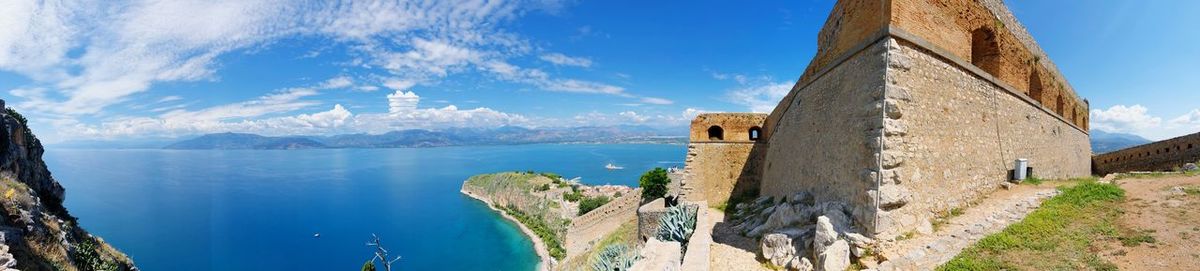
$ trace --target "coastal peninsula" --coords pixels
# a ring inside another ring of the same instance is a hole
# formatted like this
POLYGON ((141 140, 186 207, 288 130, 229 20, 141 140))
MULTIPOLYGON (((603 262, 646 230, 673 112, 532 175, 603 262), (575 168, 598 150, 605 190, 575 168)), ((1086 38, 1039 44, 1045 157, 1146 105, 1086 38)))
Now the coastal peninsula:
MULTIPOLYGON (((568 251, 568 235, 573 234, 571 229, 576 219, 602 207, 616 199, 632 200, 631 206, 637 206, 636 191, 630 187, 609 185, 595 186, 582 185, 576 180, 568 180, 557 174, 527 172, 507 172, 475 175, 465 181, 460 192, 484 203, 507 219, 517 224, 525 235, 531 239, 541 260, 538 270, 558 270, 560 264, 566 262, 587 262, 585 261, 571 261, 568 251)), ((631 228, 635 222, 630 221, 626 228, 631 228)))

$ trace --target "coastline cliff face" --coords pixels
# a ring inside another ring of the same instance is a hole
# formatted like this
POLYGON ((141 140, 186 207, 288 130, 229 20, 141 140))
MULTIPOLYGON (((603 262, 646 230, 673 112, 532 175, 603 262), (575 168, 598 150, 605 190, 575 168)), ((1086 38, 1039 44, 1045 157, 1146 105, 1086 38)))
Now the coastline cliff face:
MULTIPOLYGON (((131 259, 99 238, 90 234, 78 225, 76 219, 70 215, 63 205, 65 190, 51 175, 42 159, 44 149, 39 141, 30 131, 23 116, 10 109, 0 111, 0 156, 0 244, 0 270, 137 270, 131 259)), ((0 108, 4 108, 1 99, 0 108)))

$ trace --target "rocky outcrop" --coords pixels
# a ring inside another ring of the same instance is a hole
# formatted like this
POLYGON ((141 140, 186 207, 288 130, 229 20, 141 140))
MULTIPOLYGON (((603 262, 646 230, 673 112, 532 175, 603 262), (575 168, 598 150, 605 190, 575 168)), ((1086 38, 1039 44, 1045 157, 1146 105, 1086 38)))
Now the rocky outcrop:
POLYGON ((855 263, 865 266, 874 265, 876 260, 871 253, 875 245, 874 240, 858 233, 859 229, 850 218, 847 206, 839 202, 827 202, 815 203, 811 194, 802 192, 777 200, 770 197, 763 197, 751 203, 738 204, 730 221, 735 229, 745 236, 760 238, 760 255, 772 265, 790 270, 845 270, 855 263))
MULTIPOLYGON (((76 219, 70 215, 63 206, 65 192, 62 186, 54 180, 42 159, 44 150, 40 142, 29 129, 23 116, 10 109, 5 109, 0 115, 0 157, 0 212, 3 218, 0 222, 0 270, 13 268, 21 270, 137 270, 129 258, 106 243, 100 238, 92 235, 78 225, 76 219)), ((1 109, 4 101, 0 101, 1 109)))

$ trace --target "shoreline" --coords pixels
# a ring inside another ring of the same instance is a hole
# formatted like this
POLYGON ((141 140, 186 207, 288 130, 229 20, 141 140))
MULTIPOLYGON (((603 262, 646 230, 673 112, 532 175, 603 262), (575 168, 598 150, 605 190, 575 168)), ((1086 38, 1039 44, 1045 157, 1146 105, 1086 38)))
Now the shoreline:
POLYGON ((541 238, 519 221, 505 212, 494 207, 491 201, 480 196, 475 195, 469 192, 464 189, 460 189, 460 193, 474 199, 482 202, 490 209, 499 214, 504 218, 514 224, 516 224, 524 235, 533 242, 535 252, 538 256, 539 260, 536 270, 543 271, 549 271, 550 269, 549 265, 553 260, 549 255, 548 250, 541 238))

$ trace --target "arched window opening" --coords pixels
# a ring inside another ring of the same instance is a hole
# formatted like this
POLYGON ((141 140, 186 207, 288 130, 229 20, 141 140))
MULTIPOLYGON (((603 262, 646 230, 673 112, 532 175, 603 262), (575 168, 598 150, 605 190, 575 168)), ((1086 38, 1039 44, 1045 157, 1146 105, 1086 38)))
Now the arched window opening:
POLYGON ((1064 102, 1063 97, 1060 93, 1057 97, 1055 112, 1059 114, 1060 116, 1064 116, 1064 102))
POLYGON ((1038 74, 1036 69, 1033 69, 1030 74, 1028 91, 1030 97, 1040 104, 1044 104, 1042 94, 1043 96, 1043 88, 1041 80, 1038 74))
POLYGON ((761 128, 756 126, 749 129, 749 140, 753 141, 757 141, 761 139, 761 132, 762 134, 761 128))
POLYGON ((982 69, 986 72, 994 76, 998 77, 1000 65, 1000 49, 993 30, 983 27, 972 31, 971 54, 971 60, 974 65, 982 69))
POLYGON ((708 130, 708 135, 710 140, 723 140, 723 129, 719 126, 711 126, 708 130))

